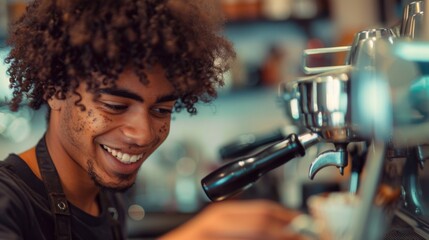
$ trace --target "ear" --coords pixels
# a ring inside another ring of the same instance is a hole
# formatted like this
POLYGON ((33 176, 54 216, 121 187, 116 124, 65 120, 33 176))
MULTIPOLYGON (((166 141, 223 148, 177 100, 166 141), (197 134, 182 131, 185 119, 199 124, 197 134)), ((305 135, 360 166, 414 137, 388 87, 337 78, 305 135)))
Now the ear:
POLYGON ((63 101, 54 96, 52 96, 52 97, 48 99, 48 102, 47 100, 49 106, 52 111, 57 111, 61 110, 61 106, 63 101))
POLYGON ((61 107, 64 101, 62 100, 65 99, 65 98, 61 91, 58 90, 58 88, 55 88, 55 93, 49 97, 48 96, 46 91, 43 97, 45 99, 49 106, 52 111, 57 111, 61 110, 61 107))

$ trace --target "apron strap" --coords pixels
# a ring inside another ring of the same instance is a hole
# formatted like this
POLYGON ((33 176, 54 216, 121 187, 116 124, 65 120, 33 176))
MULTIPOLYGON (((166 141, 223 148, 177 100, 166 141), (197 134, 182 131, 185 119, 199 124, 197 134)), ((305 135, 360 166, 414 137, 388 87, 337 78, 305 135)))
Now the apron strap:
MULTIPOLYGON (((71 229, 71 215, 68 201, 67 200, 62 188, 60 179, 46 146, 45 136, 43 137, 36 146, 36 152, 37 160, 40 170, 43 182, 48 192, 51 211, 54 215, 55 229, 55 235, 57 240, 72 240, 71 229)), ((108 207, 109 220, 114 238, 118 240, 123 239, 122 230, 118 218, 118 213, 114 206, 106 195, 102 188, 100 194, 100 200, 104 202, 104 205, 108 207)))
POLYGON ((42 179, 47 190, 49 197, 51 211, 54 215, 55 229, 55 233, 56 239, 61 240, 72 240, 71 231, 70 210, 69 205, 62 188, 60 179, 57 172, 52 160, 49 154, 46 146, 45 137, 43 137, 39 142, 36 147, 36 153, 38 165, 41 173, 42 179))

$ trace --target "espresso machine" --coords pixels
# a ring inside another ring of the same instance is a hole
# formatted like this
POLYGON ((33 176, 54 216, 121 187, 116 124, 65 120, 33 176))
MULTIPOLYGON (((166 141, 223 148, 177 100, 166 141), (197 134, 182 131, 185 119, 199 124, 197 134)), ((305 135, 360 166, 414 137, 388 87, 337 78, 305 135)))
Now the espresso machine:
POLYGON ((355 208, 353 217, 349 219, 353 227, 347 238, 355 240, 366 239, 429 239, 429 196, 425 187, 425 162, 429 157, 429 15, 424 13, 429 11, 429 5, 422 1, 415 1, 404 5, 401 22, 394 26, 383 28, 372 28, 357 33, 351 46, 304 50, 302 67, 307 75, 279 86, 279 95, 283 100, 285 111, 298 127, 305 130, 275 139, 255 153, 237 158, 221 167, 202 179, 202 186, 208 197, 214 201, 219 201, 230 197, 254 184, 261 176, 293 159, 304 155, 308 149, 319 143, 332 143, 333 149, 319 153, 309 166, 308 177, 312 180, 317 173, 327 167, 336 166, 342 175, 346 167, 351 163, 351 170, 348 191, 359 196, 360 202, 355 208), (311 67, 306 65, 306 59, 315 54, 329 54, 345 51, 347 55, 343 65, 337 66, 311 67), (385 194, 387 189, 390 194, 385 194))

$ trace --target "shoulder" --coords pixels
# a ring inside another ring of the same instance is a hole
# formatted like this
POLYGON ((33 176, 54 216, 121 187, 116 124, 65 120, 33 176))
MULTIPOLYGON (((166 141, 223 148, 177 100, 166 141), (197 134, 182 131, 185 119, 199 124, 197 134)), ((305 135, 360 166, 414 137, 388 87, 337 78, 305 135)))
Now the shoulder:
POLYGON ((0 204, 0 208, 5 206, 5 204, 10 203, 10 205, 15 205, 23 202, 25 198, 26 192, 25 193, 26 188, 25 183, 19 175, 19 167, 14 163, 17 161, 23 161, 16 155, 11 155, 5 160, 0 162, 0 197, 1 201, 0 204))
POLYGON ((30 205, 33 201, 40 202, 44 202, 38 183, 31 171, 24 161, 17 155, 11 154, 4 160, 0 162, 0 208, 4 207, 4 203, 10 203, 11 206, 19 205, 22 209, 23 205, 30 205))
POLYGON ((5 159, 6 160, 0 161, 0 184, 5 185, 9 185, 13 187, 20 185, 20 179, 22 182, 21 174, 23 173, 20 171, 24 171, 25 163, 18 155, 12 154, 5 159))
POLYGON ((18 235, 22 237, 30 223, 28 222, 33 211, 31 201, 29 201, 30 194, 23 185, 24 184, 17 174, 14 166, 10 163, 11 159, 15 159, 16 155, 12 157, 8 157, 7 161, 0 161, 0 213, 2 217, 0 217, 0 239, 14 239, 18 235))
POLYGON ((5 194, 3 190, 7 190, 8 188, 13 189, 19 189, 19 179, 20 179, 17 173, 18 173, 19 169, 18 170, 14 162, 20 161, 20 158, 16 155, 9 155, 9 157, 4 160, 0 162, 0 195, 1 195, 5 194))

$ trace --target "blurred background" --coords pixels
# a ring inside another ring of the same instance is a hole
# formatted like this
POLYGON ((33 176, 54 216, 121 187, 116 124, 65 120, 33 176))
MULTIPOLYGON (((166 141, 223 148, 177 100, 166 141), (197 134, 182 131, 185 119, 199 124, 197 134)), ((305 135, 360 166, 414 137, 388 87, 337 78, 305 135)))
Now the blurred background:
MULTIPOLYGON (((139 238, 156 236, 176 226, 195 214, 209 202, 202 190, 200 183, 201 178, 224 163, 219 152, 222 147, 244 137, 268 136, 279 131, 286 134, 296 131, 291 120, 285 113, 278 89, 281 82, 291 81, 303 75, 301 68, 301 58, 303 49, 351 45, 355 33, 371 27, 390 26, 399 21, 404 1, 387 0, 220 0, 228 20, 223 32, 232 42, 237 52, 237 58, 233 67, 225 77, 226 85, 220 91, 218 99, 213 103, 199 106, 199 114, 191 117, 186 113, 175 114, 172 123, 170 136, 162 147, 144 164, 135 187, 127 193, 128 205, 130 237, 139 238)), ((45 129, 45 109, 35 112, 24 107, 19 112, 11 113, 5 104, 7 98, 11 96, 8 84, 7 67, 3 61, 8 52, 6 41, 9 27, 24 11, 29 1, 21 0, 0 0, 0 159, 4 158, 11 152, 18 153, 34 145, 42 135, 45 129)), ((305 200, 309 195, 331 189, 340 189, 346 177, 341 176, 336 168, 323 170, 312 182, 307 177, 308 167, 316 152, 326 146, 318 146, 314 153, 308 152, 306 157, 295 159, 263 177, 260 181, 236 198, 268 198, 281 202, 285 205, 294 208, 305 209, 305 200)), ((330 58, 323 56, 309 59, 311 66, 322 66, 340 64, 345 60, 338 56, 330 58)))

